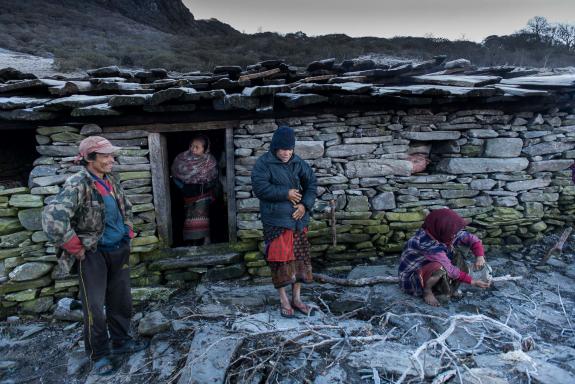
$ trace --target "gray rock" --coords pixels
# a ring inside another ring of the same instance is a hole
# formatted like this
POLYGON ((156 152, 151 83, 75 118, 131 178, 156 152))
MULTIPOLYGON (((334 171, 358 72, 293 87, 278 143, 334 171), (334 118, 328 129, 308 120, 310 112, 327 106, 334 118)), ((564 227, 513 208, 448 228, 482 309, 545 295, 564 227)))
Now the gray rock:
POLYGON ((287 85, 271 85, 267 86, 263 86, 247 87, 242 91, 242 96, 251 96, 258 97, 270 95, 274 95, 278 93, 285 93, 290 92, 290 87, 287 85))
POLYGON ((43 313, 49 311, 53 304, 53 296, 47 296, 45 297, 40 297, 34 300, 29 301, 21 303, 20 307, 23 313, 31 313, 36 314, 43 313))
POLYGON ((109 96, 100 96, 78 95, 74 95, 55 99, 43 105, 46 111, 58 111, 66 109, 70 109, 74 108, 91 106, 98 104, 107 103, 109 96))
POLYGON ((438 171, 454 174, 482 173, 497 172, 512 172, 521 171, 527 168, 529 161, 525 158, 510 158, 506 159, 488 158, 447 158, 441 160, 437 166, 438 171))
POLYGON ((9 205, 15 207, 23 208, 27 208, 42 207, 43 205, 43 200, 42 196, 37 195, 25 194, 18 194, 10 196, 9 205))
POLYGON ((372 153, 376 149, 377 145, 373 144, 344 144, 342 145, 338 145, 332 146, 327 149, 326 154, 329 157, 347 157, 372 153))
POLYGON ((377 144, 382 143, 389 142, 393 140, 393 136, 368 136, 364 137, 360 137, 344 138, 343 140, 345 144, 377 144))
POLYGON ((73 109, 70 115, 74 117, 80 117, 103 116, 117 116, 122 114, 119 111, 115 110, 106 103, 102 104, 98 104, 90 106, 77 108, 73 109))
POLYGON ((42 217, 42 208, 36 208, 32 209, 19 210, 18 214, 18 218, 20 222, 24 228, 30 231, 42 231, 42 225, 41 221, 42 217))
POLYGON ((55 319, 63 321, 67 321, 78 322, 83 320, 83 313, 81 307, 81 302, 68 297, 66 297, 59 300, 54 311, 53 315, 55 319), (72 309, 72 307, 76 307, 76 309, 72 309))
POLYGON ((347 379, 347 374, 345 370, 341 368, 339 364, 329 368, 326 372, 322 372, 314 378, 313 384, 345 384, 350 382, 347 379))
POLYGON ((573 160, 545 160, 543 161, 539 161, 531 162, 528 171, 529 173, 546 172, 544 171, 557 172, 566 169, 573 164, 573 160))
POLYGON ((90 135, 95 135, 101 133, 102 131, 101 127, 95 124, 86 124, 81 128, 80 133, 83 135, 89 136, 90 135))
POLYGON ((546 142, 537 144, 524 148, 523 151, 526 154, 530 156, 538 156, 547 154, 560 153, 575 148, 575 143, 567 142, 546 142))
POLYGON ((152 99, 152 94, 137 94, 133 95, 114 95, 109 99, 108 104, 112 107, 126 107, 141 106, 146 104, 152 99))
POLYGON ((259 199, 255 198, 250 198, 248 199, 243 199, 238 201, 238 212, 259 212, 259 199))
POLYGON ((78 147, 74 145, 59 146, 55 146, 49 145, 45 146, 39 145, 41 146, 36 146, 36 150, 43 156, 66 157, 70 157, 78 155, 78 147))
POLYGON ((59 175, 39 177, 32 179, 32 186, 37 186, 44 187, 64 184, 67 179, 72 175, 70 174, 61 174, 59 175))
POLYGON ((323 157, 325 149, 324 148, 324 141, 296 141, 295 150, 296 154, 303 159, 317 159, 323 157))
POLYGON ((23 229, 20 222, 19 219, 12 217, 6 217, 8 218, 1 217, 0 220, 0 235, 5 235, 13 233, 23 229))
POLYGON ((518 204, 518 200, 516 197, 510 196, 503 196, 501 197, 496 197, 495 199, 496 205, 504 207, 510 207, 517 206, 518 204))
POLYGON ((246 269, 244 264, 236 264, 229 266, 221 266, 209 269, 206 274, 206 279, 213 281, 218 281, 225 280, 234 279, 242 277, 245 273, 246 269))
MULTIPOLYGON (((347 356, 346 361, 349 366, 356 369, 368 367, 376 368, 382 370, 391 375, 401 375, 405 371, 409 371, 408 376, 416 376, 417 372, 410 358, 414 350, 411 348, 402 344, 391 342, 382 341, 370 345, 361 351, 352 353, 347 356)), ((436 357, 426 355, 425 374, 426 377, 435 377, 439 372, 441 365, 436 357)))
POLYGON ((152 336, 158 333, 163 332, 169 330, 171 326, 171 322, 159 311, 155 311, 148 314, 140 320, 138 327, 138 331, 140 335, 147 336, 152 336))
POLYGON ((234 94, 230 95, 226 95, 223 99, 215 99, 213 102, 213 106, 215 110, 229 110, 238 109, 251 110, 255 110, 260 107, 260 101, 259 97, 246 96, 238 94, 234 94))
POLYGON ((461 189, 463 190, 441 190, 440 193, 441 197, 445 199, 454 199, 477 196, 480 192, 473 190, 467 190, 461 189))
POLYGON ((209 325, 196 331, 190 347, 186 363, 183 369, 178 384, 224 383, 226 372, 225 367, 229 366, 234 354, 244 338, 238 335, 234 337, 229 335, 227 331, 219 326, 209 325))
POLYGON ((493 188, 497 183, 495 180, 489 179, 474 179, 470 184, 471 189, 478 190, 489 190, 493 188))
POLYGON ((276 93, 275 98, 288 108, 297 108, 302 107, 308 105, 316 104, 328 101, 327 97, 316 94, 307 94, 285 93, 276 93))
POLYGON ((523 141, 518 138, 497 138, 495 139, 489 139, 485 141, 485 145, 484 156, 488 157, 499 158, 512 158, 519 157, 521 153, 523 146, 523 141))
POLYGON ((374 159, 372 160, 363 160, 351 161, 345 164, 346 176, 350 178, 374 177, 378 177, 391 175, 404 176, 410 176, 413 170, 411 162, 406 160, 384 159, 374 159))
POLYGON ((557 193, 542 193, 530 192, 526 192, 521 194, 519 198, 523 202, 554 202, 558 200, 559 198, 559 194, 557 193))
POLYGON ((49 273, 53 269, 53 264, 49 263, 29 262, 18 266, 8 274, 12 281, 23 281, 34 280, 39 278, 49 273))
POLYGON ((468 137, 473 138, 494 138, 498 137, 498 133, 494 130, 490 129, 472 129, 468 131, 468 137))
POLYGON ((365 212, 369 211, 369 205, 368 198, 365 196, 348 196, 347 200, 348 202, 346 207, 346 211, 357 212, 365 212))
POLYGON ((395 197, 393 192, 384 192, 375 196, 371 201, 371 205, 373 210, 378 211, 395 209, 396 207, 395 197))
POLYGON ((512 182, 506 184, 505 187, 507 190, 514 191, 518 191, 527 190, 546 187, 551 183, 551 180, 538 179, 529 180, 512 182))
POLYGON ((340 184, 344 184, 348 182, 349 180, 348 178, 342 175, 335 175, 337 176, 322 177, 318 177, 318 185, 325 185, 340 184))
POLYGON ((420 141, 437 141, 456 140, 460 138, 462 134, 458 131, 433 131, 429 132, 402 132, 401 137, 409 140, 420 141))

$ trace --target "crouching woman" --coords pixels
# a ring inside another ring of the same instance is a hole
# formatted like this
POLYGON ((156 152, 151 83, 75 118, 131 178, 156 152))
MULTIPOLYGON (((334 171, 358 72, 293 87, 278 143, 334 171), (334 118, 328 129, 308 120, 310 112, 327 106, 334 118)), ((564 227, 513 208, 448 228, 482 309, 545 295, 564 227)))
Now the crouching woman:
POLYGON ((446 208, 433 211, 427 216, 422 226, 412 238, 406 243, 400 259, 399 270, 400 287, 404 292, 416 296, 422 296, 427 304, 434 306, 440 306, 435 294, 453 295, 461 282, 481 288, 488 288, 490 284, 484 281, 472 279, 468 273, 468 269, 461 255, 455 251, 455 247, 465 246, 470 248, 475 257, 474 269, 482 269, 485 263, 483 246, 481 240, 474 235, 465 231, 466 221, 454 211, 446 208))

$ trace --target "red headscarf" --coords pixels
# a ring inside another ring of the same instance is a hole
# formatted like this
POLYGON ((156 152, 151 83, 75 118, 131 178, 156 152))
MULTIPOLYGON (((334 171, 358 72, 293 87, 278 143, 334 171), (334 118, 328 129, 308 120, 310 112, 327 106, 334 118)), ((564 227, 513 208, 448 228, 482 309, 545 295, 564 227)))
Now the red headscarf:
POLYGON ((432 211, 425 219, 422 228, 435 239, 447 245, 451 245, 456 234, 466 226, 466 221, 454 211, 447 208, 432 211))

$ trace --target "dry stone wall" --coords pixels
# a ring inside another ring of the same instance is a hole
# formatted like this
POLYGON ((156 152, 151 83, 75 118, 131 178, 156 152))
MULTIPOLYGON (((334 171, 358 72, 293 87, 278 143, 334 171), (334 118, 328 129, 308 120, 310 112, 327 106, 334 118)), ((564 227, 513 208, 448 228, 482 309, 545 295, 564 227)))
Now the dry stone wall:
MULTIPOLYGON (((242 122, 235 135, 236 175, 236 193, 238 201, 238 236, 241 242, 262 238, 262 227, 259 221, 258 201, 252 193, 250 174, 257 157, 267 151, 274 130, 281 124, 291 125, 297 132, 296 153, 308 161, 318 176, 318 201, 309 233, 314 263, 332 272, 346 272, 354 264, 371 261, 379 257, 400 252, 404 243, 420 226, 427 210, 448 206, 472 221, 471 229, 481 237, 487 246, 519 248, 523 242, 571 222, 575 192, 568 169, 575 157, 575 114, 573 110, 509 113, 498 110, 464 110, 435 113, 427 109, 411 109, 338 115, 330 114, 281 120, 270 119, 242 122), (424 152, 431 162, 425 172, 414 174, 409 155, 424 152), (328 203, 331 199, 336 201, 337 246, 333 246, 332 231, 328 203)), ((249 274, 261 277, 269 276, 270 272, 265 262, 260 241, 259 250, 244 254, 249 274)))
POLYGON ((268 150, 272 135, 279 125, 286 124, 294 128, 297 134, 296 152, 312 166, 318 178, 318 199, 309 232, 315 266, 335 273, 348 271, 355 264, 373 261, 382 256, 398 254, 405 242, 420 226, 427 210, 448 206, 472 221, 470 228, 480 236, 488 247, 518 248, 526 241, 573 221, 575 192, 569 168, 575 158, 575 113, 573 109, 542 112, 507 113, 497 110, 460 110, 456 112, 435 112, 425 109, 410 109, 241 121, 234 134, 238 243, 208 249, 162 251, 157 234, 147 136, 145 130, 105 134, 97 125, 86 125, 80 129, 68 126, 39 127, 36 136, 38 157, 31 172, 29 187, 0 189, 0 317, 15 312, 36 314, 51 310, 58 299, 76 295, 78 290, 77 276, 60 276, 54 248, 40 228, 41 208, 58 193, 66 179, 80 168, 73 162, 79 141, 89 135, 100 134, 121 148, 115 168, 133 206, 137 236, 133 241, 131 257, 133 292, 136 299, 157 299, 174 291, 170 289, 150 290, 148 286, 175 285, 204 278, 212 280, 236 278, 248 273, 253 280, 266 281, 270 273, 263 256, 262 227, 259 216, 259 203, 252 191, 250 175, 257 158, 268 150), (409 155, 423 152, 430 162, 425 171, 414 174, 409 155), (329 203, 334 199, 336 206, 337 246, 333 245, 329 203))
POLYGON ((57 298, 74 296, 78 290, 78 280, 76 276, 61 277, 56 257, 56 250, 42 231, 41 220, 42 207, 58 193, 66 179, 81 168, 73 162, 78 150, 77 144, 86 136, 97 134, 107 137, 115 145, 122 147, 118 157, 115 169, 128 196, 133 205, 134 219, 134 228, 138 235, 132 242, 131 263, 134 267, 131 273, 134 286, 152 285, 160 281, 160 274, 148 273, 140 257, 154 250, 158 244, 154 212, 150 166, 147 145, 147 132, 137 131, 122 133, 102 133, 98 126, 87 125, 80 129, 68 126, 42 127, 37 129, 37 152, 41 155, 36 160, 29 179, 29 187, 16 188, 0 190, 0 314, 13 312, 38 313, 49 311, 57 298))

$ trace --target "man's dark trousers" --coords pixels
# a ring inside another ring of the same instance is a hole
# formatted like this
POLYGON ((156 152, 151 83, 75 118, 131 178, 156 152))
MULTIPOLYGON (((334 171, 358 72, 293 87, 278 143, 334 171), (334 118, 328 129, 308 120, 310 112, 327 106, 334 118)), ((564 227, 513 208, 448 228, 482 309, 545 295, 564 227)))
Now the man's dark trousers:
POLYGON ((83 304, 84 326, 84 339, 86 352, 93 361, 109 354, 109 345, 108 330, 113 345, 120 345, 131 338, 129 334, 130 321, 132 313, 132 300, 130 288, 130 276, 129 259, 130 249, 129 242, 127 241, 116 249, 109 251, 98 250, 86 252, 85 259, 80 262, 79 269, 80 294, 83 304), (104 305, 106 309, 104 314, 104 305))

